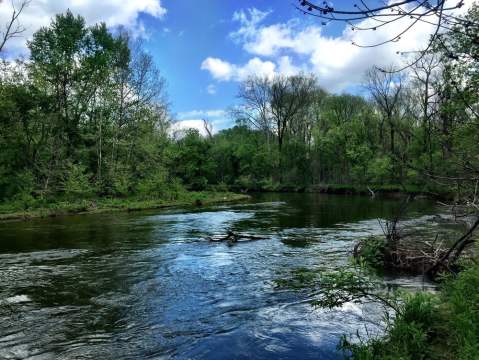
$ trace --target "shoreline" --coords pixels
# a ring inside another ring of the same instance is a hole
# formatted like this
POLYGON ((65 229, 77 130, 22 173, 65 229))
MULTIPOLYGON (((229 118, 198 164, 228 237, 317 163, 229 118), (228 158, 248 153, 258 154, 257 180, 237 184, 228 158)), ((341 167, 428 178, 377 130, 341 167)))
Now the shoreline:
MULTIPOLYGON (((373 187, 342 184, 322 184, 305 187, 279 186, 274 188, 242 189, 232 186, 228 192, 189 192, 179 195, 178 199, 173 200, 126 198, 99 198, 84 199, 73 202, 66 200, 53 202, 46 205, 24 210, 2 210, 0 204, 0 222, 13 221, 26 221, 34 219, 48 218, 66 216, 121 212, 128 212, 161 209, 182 206, 199 206, 234 202, 250 199, 250 194, 261 193, 299 193, 364 196, 372 196, 370 189, 374 192, 374 196, 401 197, 410 195, 434 199, 449 199, 451 195, 445 192, 439 193, 428 192, 418 189, 406 188, 401 190, 399 186, 393 185, 379 186, 373 187)), ((3 205, 8 208, 8 203, 3 205)))
POLYGON ((65 201, 54 202, 50 204, 50 207, 41 207, 24 210, 5 212, 0 212, 0 222, 15 221, 27 221, 37 219, 79 215, 85 215, 120 212, 129 212, 170 208, 184 206, 203 206, 217 204, 228 203, 247 200, 251 198, 249 195, 230 192, 219 193, 213 192, 191 192, 185 194, 188 196, 181 196, 175 200, 169 200, 153 199, 145 200, 130 198, 118 199, 120 198, 97 198, 79 201, 74 203, 65 201))
POLYGON ((272 188, 257 188, 243 189, 234 186, 230 188, 233 192, 245 191, 248 193, 269 193, 273 192, 282 193, 313 193, 337 195, 351 195, 372 196, 371 189, 375 196, 384 196, 397 197, 411 195, 417 197, 425 197, 433 199, 450 200, 452 196, 451 193, 443 191, 438 192, 426 191, 422 189, 409 187, 402 188, 398 185, 361 186, 357 185, 339 184, 320 184, 318 185, 303 186, 297 187, 285 185, 272 188))

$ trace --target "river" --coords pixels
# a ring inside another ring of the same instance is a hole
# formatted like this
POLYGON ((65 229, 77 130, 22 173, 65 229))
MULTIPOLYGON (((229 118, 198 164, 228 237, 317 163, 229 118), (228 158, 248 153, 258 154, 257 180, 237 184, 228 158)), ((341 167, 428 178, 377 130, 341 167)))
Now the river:
MULTIPOLYGON (((381 316, 376 306, 351 305, 332 311, 310 307, 308 292, 277 288, 275 281, 287 276, 296 268, 336 268, 346 266, 355 241, 362 237, 382 233, 377 219, 391 216, 400 205, 400 200, 313 194, 262 194, 244 203, 195 208, 77 216, 0 224, 0 359, 341 359, 342 355, 336 348, 340 335, 373 326, 370 320, 381 316), (266 239, 232 245, 210 242, 204 236, 225 233, 229 230, 263 235, 266 239)), ((416 200, 408 207, 407 218, 424 225, 434 212, 434 204, 427 200, 416 200)), ((404 286, 420 286, 420 278, 392 277, 385 280, 404 286)))

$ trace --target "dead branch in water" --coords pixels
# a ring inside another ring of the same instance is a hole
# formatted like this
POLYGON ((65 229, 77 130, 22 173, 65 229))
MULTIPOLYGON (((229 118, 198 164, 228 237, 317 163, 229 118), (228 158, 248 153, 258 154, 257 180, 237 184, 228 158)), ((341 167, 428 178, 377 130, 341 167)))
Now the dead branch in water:
POLYGON ((215 235, 206 237, 209 241, 214 242, 221 242, 226 241, 231 244, 232 243, 251 241, 260 240, 264 239, 266 237, 261 236, 253 235, 245 233, 236 233, 232 231, 228 231, 226 235, 215 235))
POLYGON ((475 241, 472 235, 479 225, 479 216, 473 224, 466 233, 457 240, 442 256, 438 258, 435 262, 427 271, 427 273, 434 276, 441 270, 446 270, 451 271, 456 264, 458 260, 467 246, 471 244, 475 241))

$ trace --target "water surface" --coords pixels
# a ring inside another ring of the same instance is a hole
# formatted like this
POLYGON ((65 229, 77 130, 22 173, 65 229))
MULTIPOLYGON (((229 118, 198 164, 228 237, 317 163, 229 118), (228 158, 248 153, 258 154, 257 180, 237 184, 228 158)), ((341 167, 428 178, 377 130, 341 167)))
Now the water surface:
MULTIPOLYGON (((275 281, 286 276, 295 268, 337 268, 346 265, 354 242, 365 236, 382 233, 377 219, 391 216, 401 204, 398 200, 312 194, 269 194, 258 196, 246 203, 200 208, 188 208, 163 211, 80 216, 0 224, 0 359, 272 359, 338 359, 343 357, 336 349, 339 337, 370 325, 370 320, 379 317, 377 306, 349 305, 340 310, 330 311, 312 308, 308 303, 310 293, 277 288, 275 281), (229 230, 264 235, 265 240, 230 245, 206 241, 205 236, 225 233, 229 230)), ((426 223, 434 207, 430 201, 416 199, 408 209, 407 217, 413 222, 426 223)), ((416 278, 391 279, 405 286, 418 284, 416 278)))

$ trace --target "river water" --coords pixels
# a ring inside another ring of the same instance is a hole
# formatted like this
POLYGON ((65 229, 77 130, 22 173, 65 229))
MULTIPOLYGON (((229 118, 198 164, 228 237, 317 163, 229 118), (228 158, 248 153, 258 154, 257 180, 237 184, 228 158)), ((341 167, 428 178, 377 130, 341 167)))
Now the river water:
MULTIPOLYGON (((352 305, 331 311, 310 307, 308 290, 300 291, 278 288, 275 281, 286 277, 296 268, 336 268, 346 266, 355 241, 362 237, 382 233, 377 219, 391 216, 401 204, 399 200, 312 194, 263 194, 243 203, 197 208, 170 209, 165 211, 89 215, 0 224, 0 359, 342 359, 336 347, 341 335, 376 326, 370 321, 381 316, 376 305, 352 305), (265 239, 232 245, 209 242, 204 236, 225 233, 229 230, 264 235, 265 239)), ((407 217, 418 224, 427 223, 435 208, 429 200, 416 200, 409 206, 407 217)), ((401 286, 420 286, 418 278, 388 278, 401 286)))

